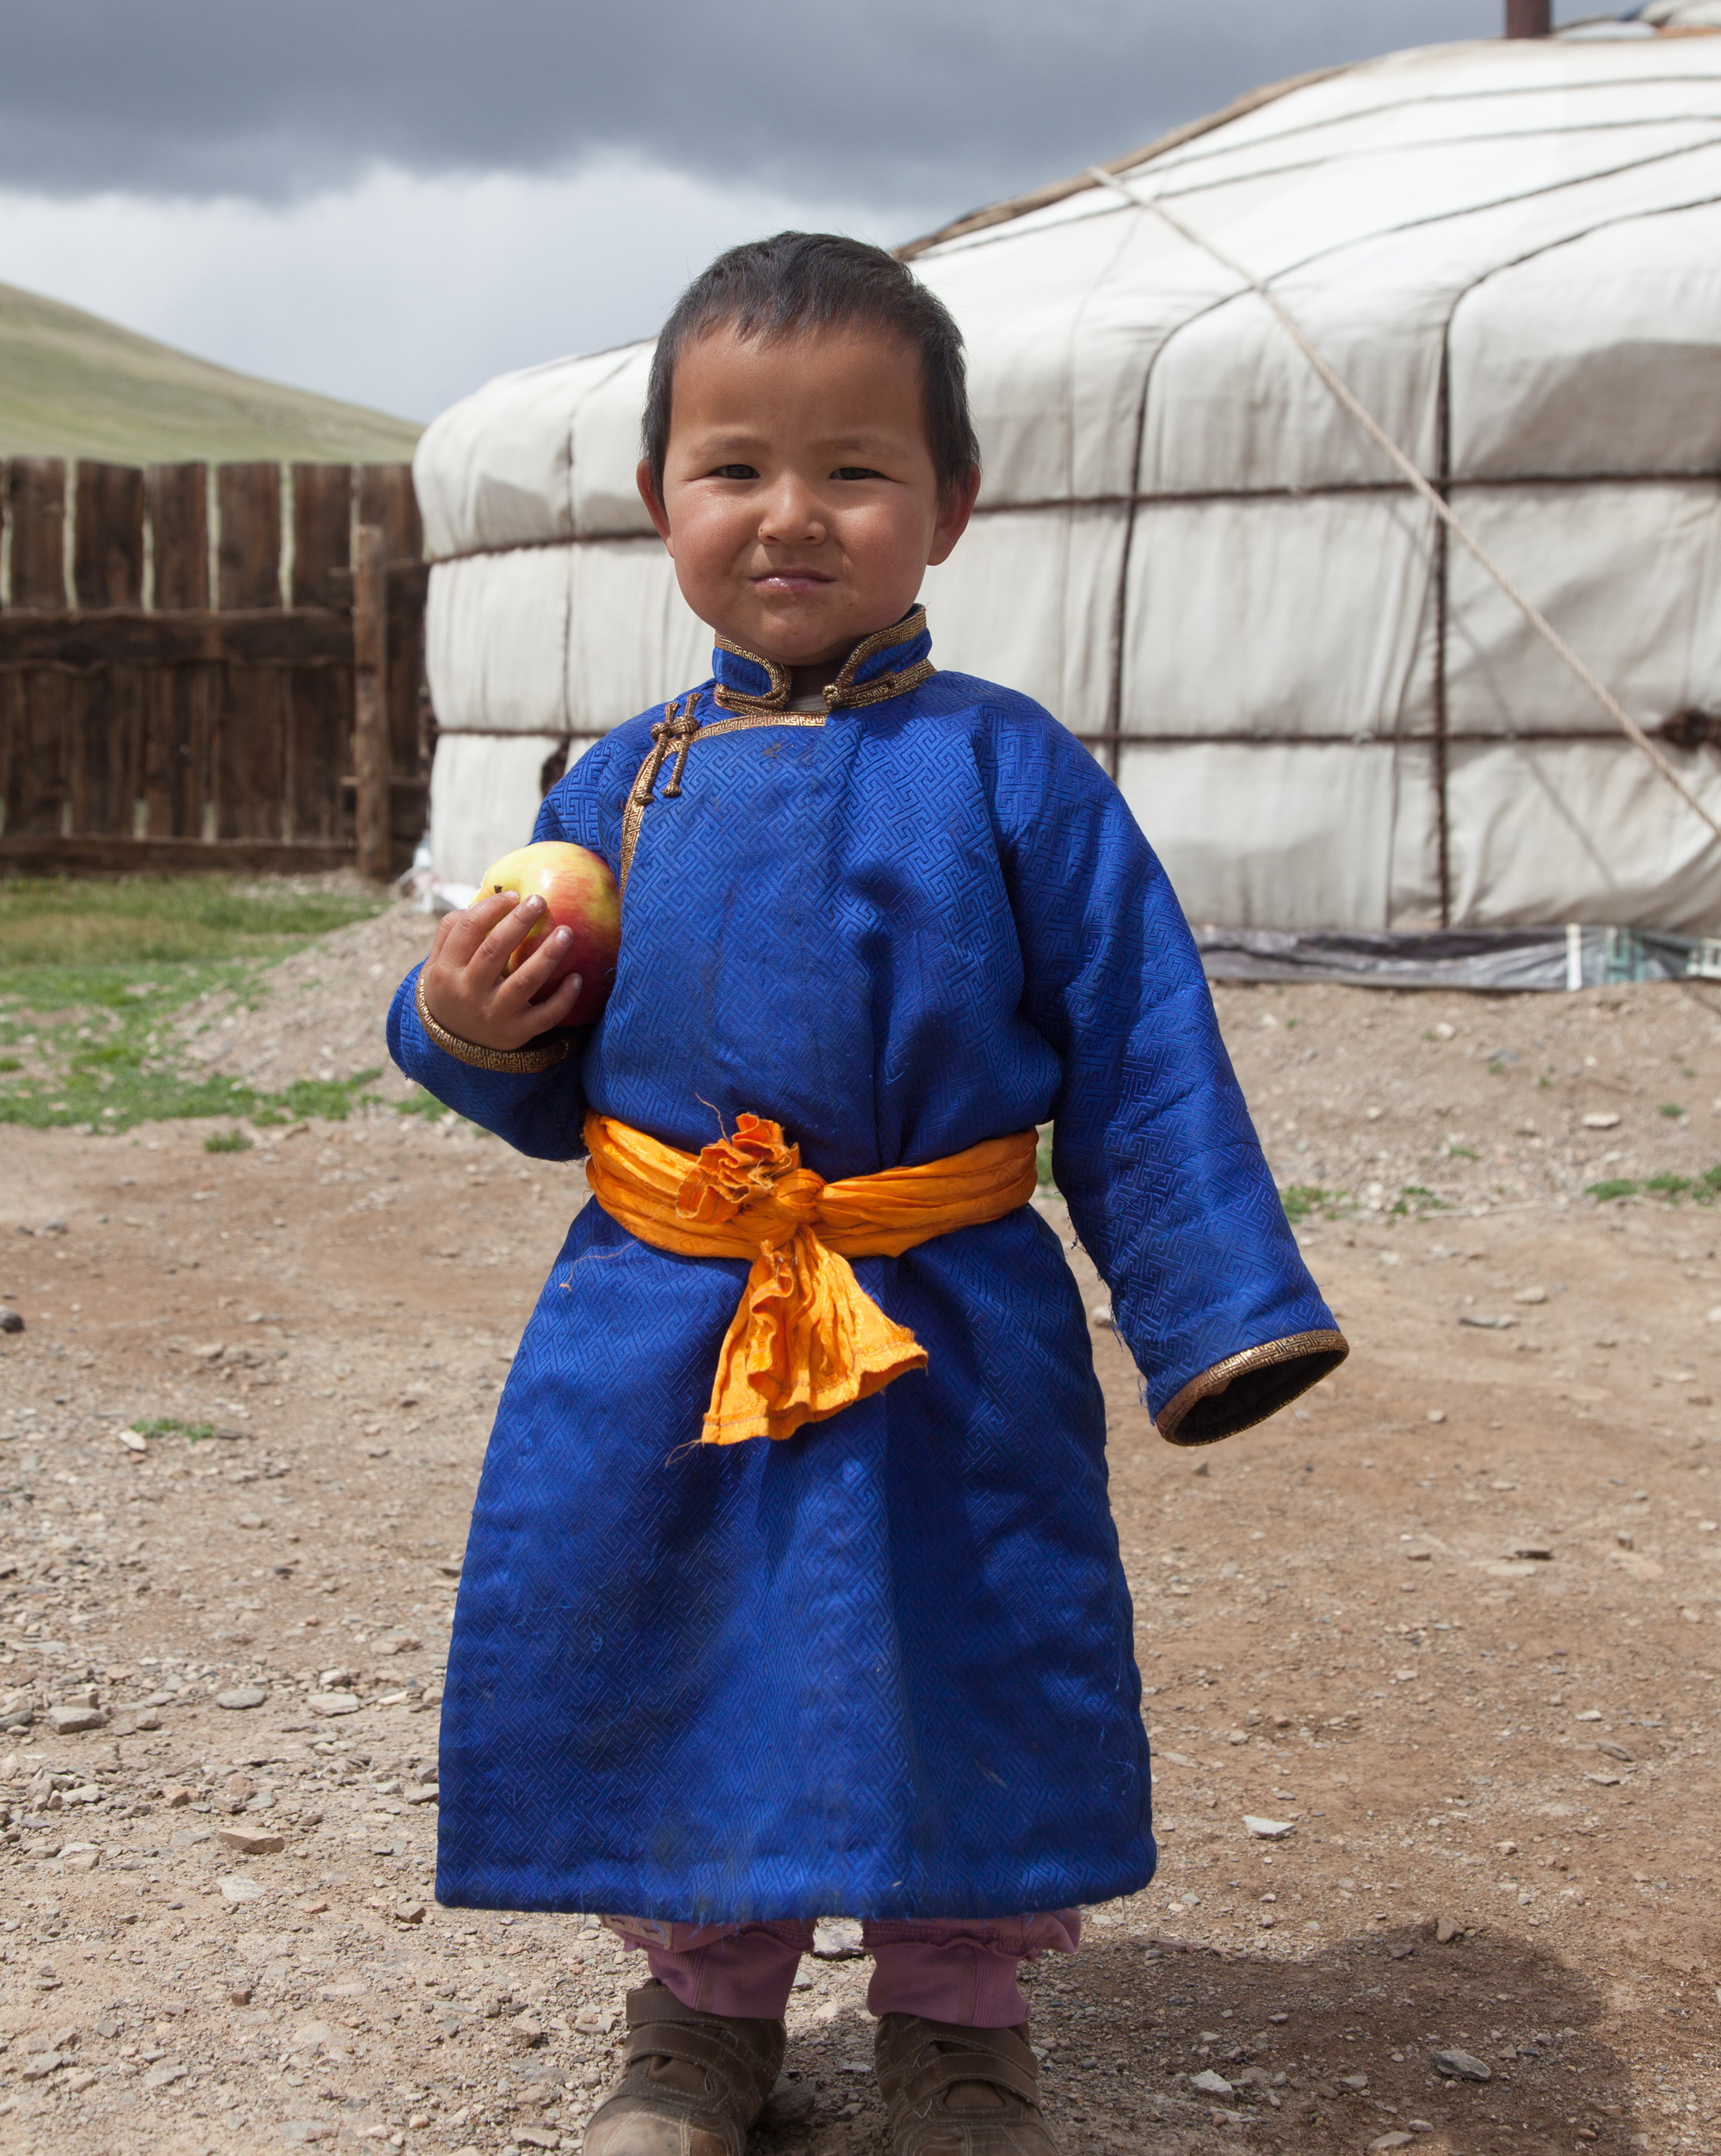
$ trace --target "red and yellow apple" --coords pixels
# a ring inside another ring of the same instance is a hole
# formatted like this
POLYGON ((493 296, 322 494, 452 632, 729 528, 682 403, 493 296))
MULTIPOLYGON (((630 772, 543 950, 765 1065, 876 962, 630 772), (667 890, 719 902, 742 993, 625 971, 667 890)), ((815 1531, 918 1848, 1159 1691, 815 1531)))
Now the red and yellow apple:
POLYGON ((576 844, 542 841, 517 849, 497 860, 486 872, 477 893, 478 901, 507 892, 522 900, 536 896, 545 902, 546 914, 539 925, 514 952, 508 964, 510 973, 556 927, 569 929, 572 939, 550 983, 540 993, 539 1001, 569 974, 580 973, 583 983, 566 1023, 577 1026, 593 1022, 605 1005, 614 982, 620 934, 620 900, 615 879, 602 857, 576 844))

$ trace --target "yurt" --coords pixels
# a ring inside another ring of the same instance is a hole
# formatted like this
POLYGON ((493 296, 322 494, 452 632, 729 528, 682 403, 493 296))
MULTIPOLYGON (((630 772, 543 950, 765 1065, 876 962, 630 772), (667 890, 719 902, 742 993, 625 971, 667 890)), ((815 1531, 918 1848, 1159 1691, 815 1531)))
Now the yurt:
MULTIPOLYGON (((1721 930, 1721 40, 1699 32, 1721 6, 1662 3, 1660 23, 1413 50, 1267 89, 1145 149, 963 220, 901 251, 952 308, 966 336, 985 482, 970 534, 925 586, 935 661, 999 679, 1039 699, 1113 773, 1198 926, 1399 938, 1585 923, 1703 936, 1721 930)), ((415 468, 429 552, 429 669, 437 721, 431 838, 435 887, 459 903, 491 858, 527 836, 540 792, 591 739, 709 673, 709 634, 687 612, 633 485, 648 343, 509 374, 447 410, 424 434, 415 468)))

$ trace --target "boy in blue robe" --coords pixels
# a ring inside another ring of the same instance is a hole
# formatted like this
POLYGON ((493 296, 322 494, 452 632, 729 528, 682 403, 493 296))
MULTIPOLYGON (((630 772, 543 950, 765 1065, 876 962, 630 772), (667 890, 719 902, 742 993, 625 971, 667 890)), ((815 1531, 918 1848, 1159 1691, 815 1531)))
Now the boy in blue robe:
POLYGON ((1016 1969, 1021 1956, 1076 1945, 1079 1906, 1138 1890, 1156 1865, 1132 1611, 1107 1496, 1104 1411, 1082 1303, 1056 1237, 1016 1186, 884 1251, 833 1223, 922 1188, 970 1192, 977 1162, 1015 1163, 1035 1125, 1053 1123, 1053 1169, 1167 1438, 1207 1444, 1268 1416, 1341 1361, 1346 1345, 1298 1254, 1222 1043, 1197 954, 1169 883, 1115 787, 1076 738, 1025 697, 935 666, 918 585, 961 538, 980 482, 957 331, 940 302, 880 250, 831 237, 786 234, 722 256, 684 294, 657 346, 638 483, 691 607, 717 631, 712 679, 589 748, 545 800, 534 834, 601 853, 623 884, 621 954, 602 1016, 570 1033, 577 978, 549 989, 564 946, 553 933, 507 973, 543 907, 500 896, 449 916, 390 1014, 391 1050, 421 1085, 531 1156, 591 1160, 596 1199, 577 1216, 522 1340, 498 1411, 477 1500, 443 1703, 439 1898, 458 1906, 601 1912, 648 1956, 652 1980, 629 1995, 629 2065, 587 2134, 588 2156, 737 2156, 783 2059, 783 2006, 816 1915, 864 1919, 881 2074, 898 2156, 1049 2153, 1016 1969), (662 1228, 620 1170, 688 1177, 662 1228), (898 1343, 897 1360, 843 1377, 858 1325, 898 1343), (847 1314, 809 1349, 809 1313, 838 1272, 847 1314), (780 1359, 825 1356, 793 1414, 780 1359), (725 1410, 721 1361, 760 1419, 725 1410))

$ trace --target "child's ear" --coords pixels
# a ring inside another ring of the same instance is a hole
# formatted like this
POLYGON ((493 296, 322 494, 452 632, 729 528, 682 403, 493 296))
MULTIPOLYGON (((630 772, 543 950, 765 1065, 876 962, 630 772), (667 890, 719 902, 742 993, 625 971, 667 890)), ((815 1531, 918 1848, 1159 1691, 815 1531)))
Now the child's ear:
POLYGON ((937 566, 947 558, 967 527, 981 484, 982 474, 979 466, 972 466, 961 484, 941 500, 927 565, 937 566))
POLYGON ((649 460, 642 459, 636 468, 636 483, 640 496, 655 527, 673 557, 669 516, 653 476, 649 460))

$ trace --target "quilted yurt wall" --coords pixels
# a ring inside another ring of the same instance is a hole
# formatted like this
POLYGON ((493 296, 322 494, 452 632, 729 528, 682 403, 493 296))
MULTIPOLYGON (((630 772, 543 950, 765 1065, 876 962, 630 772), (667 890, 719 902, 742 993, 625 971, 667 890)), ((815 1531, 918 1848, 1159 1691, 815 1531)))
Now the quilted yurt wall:
MULTIPOLYGON (((964 329, 986 478, 971 533, 925 587, 937 661, 1000 679, 1039 698, 1106 762, 1168 865, 1191 920, 1240 927, 1395 929, 1583 921, 1706 932, 1721 927, 1721 846, 1324 386, 1261 296, 1206 246, 1261 280, 1502 567, 1653 736, 1699 799, 1721 814, 1721 37, 1650 34, 1428 47, 1304 80, 1096 173, 973 218, 904 251, 964 329)), ((435 878, 454 900, 528 829, 546 774, 613 724, 707 675, 709 636, 688 614, 632 487, 649 344, 505 376, 441 415, 423 436, 415 469, 430 553, 429 674, 440 726, 431 807, 435 878)))

